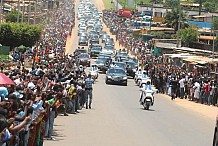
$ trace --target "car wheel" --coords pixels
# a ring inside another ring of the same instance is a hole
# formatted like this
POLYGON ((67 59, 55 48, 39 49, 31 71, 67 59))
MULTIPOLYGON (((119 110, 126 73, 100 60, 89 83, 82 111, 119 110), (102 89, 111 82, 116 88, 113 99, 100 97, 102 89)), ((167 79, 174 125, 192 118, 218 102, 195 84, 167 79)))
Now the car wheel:
POLYGON ((216 127, 214 131, 213 145, 214 146, 218 146, 218 135, 216 127))
POLYGON ((108 84, 109 84, 108 80, 106 80, 105 83, 108 84))
POLYGON ((127 82, 122 85, 127 86, 127 82))

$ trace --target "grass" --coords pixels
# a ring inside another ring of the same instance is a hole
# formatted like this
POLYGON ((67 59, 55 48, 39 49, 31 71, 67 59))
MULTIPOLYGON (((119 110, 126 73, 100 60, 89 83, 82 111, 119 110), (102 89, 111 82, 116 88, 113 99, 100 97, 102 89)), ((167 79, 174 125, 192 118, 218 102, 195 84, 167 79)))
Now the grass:
MULTIPOLYGON (((142 0, 134 0, 134 2, 132 6, 128 6, 128 0, 118 0, 120 4, 121 4, 123 8, 125 7, 127 9, 135 9, 135 4, 139 4, 142 0)), ((150 0, 143 0, 143 4, 147 5, 151 5, 152 4, 150 0)))
POLYGON ((103 0, 104 4, 106 10, 115 9, 115 7, 113 3, 111 3, 111 0, 103 0))
POLYGON ((0 59, 9 60, 9 55, 6 55, 0 54, 0 59))

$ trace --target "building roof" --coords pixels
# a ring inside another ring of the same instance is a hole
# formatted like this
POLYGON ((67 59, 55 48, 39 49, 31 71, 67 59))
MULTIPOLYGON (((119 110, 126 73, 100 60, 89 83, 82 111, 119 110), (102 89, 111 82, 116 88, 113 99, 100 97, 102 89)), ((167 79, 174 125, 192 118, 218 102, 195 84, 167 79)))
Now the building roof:
POLYGON ((199 39, 208 40, 212 40, 216 38, 216 35, 215 37, 211 36, 205 36, 201 35, 200 34, 199 39))

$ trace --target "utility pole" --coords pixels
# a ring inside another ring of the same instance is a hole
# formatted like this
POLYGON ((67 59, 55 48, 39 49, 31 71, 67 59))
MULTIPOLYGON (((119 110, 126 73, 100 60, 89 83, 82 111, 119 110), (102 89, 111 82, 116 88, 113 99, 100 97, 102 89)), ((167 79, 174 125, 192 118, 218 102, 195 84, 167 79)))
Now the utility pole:
POLYGON ((179 37, 179 33, 181 25, 181 9, 180 0, 179 1, 179 8, 178 6, 179 10, 179 15, 178 24, 177 37, 177 49, 179 46, 180 42, 179 37))
POLYGON ((30 25, 30 20, 31 8, 31 4, 30 0, 29 0, 28 11, 28 25, 30 25))
POLYGON ((212 14, 212 24, 213 22, 212 26, 213 38, 213 47, 212 45, 213 58, 214 60, 214 56, 215 46, 215 42, 214 29, 214 16, 212 14))
POLYGON ((36 17, 37 5, 37 0, 36 0, 34 4, 34 26, 36 23, 36 17))
POLYGON ((3 8, 3 0, 1 0, 0 7, 0 27, 1 29, 2 20, 3 10, 2 12, 3 8))
POLYGON ((19 19, 21 18, 19 18, 20 12, 20 0, 18 0, 18 12, 17 19, 17 23, 19 23, 19 19))
POLYGON ((25 2, 23 0, 22 5, 22 16, 21 23, 23 23, 24 15, 25 6, 25 2))
POLYGON ((116 9, 118 12, 118 0, 116 0, 116 9))

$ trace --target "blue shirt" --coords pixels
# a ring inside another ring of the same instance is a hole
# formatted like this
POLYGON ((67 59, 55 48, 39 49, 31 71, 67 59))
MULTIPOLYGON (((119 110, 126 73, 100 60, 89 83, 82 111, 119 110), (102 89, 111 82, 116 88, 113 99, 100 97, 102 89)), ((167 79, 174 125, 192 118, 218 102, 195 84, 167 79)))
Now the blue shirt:
POLYGON ((92 87, 93 82, 94 82, 92 78, 88 78, 86 79, 85 80, 85 88, 89 89, 93 88, 92 87))
POLYGON ((8 97, 8 91, 6 87, 0 87, 0 97, 1 95, 4 99, 7 95, 8 97))

